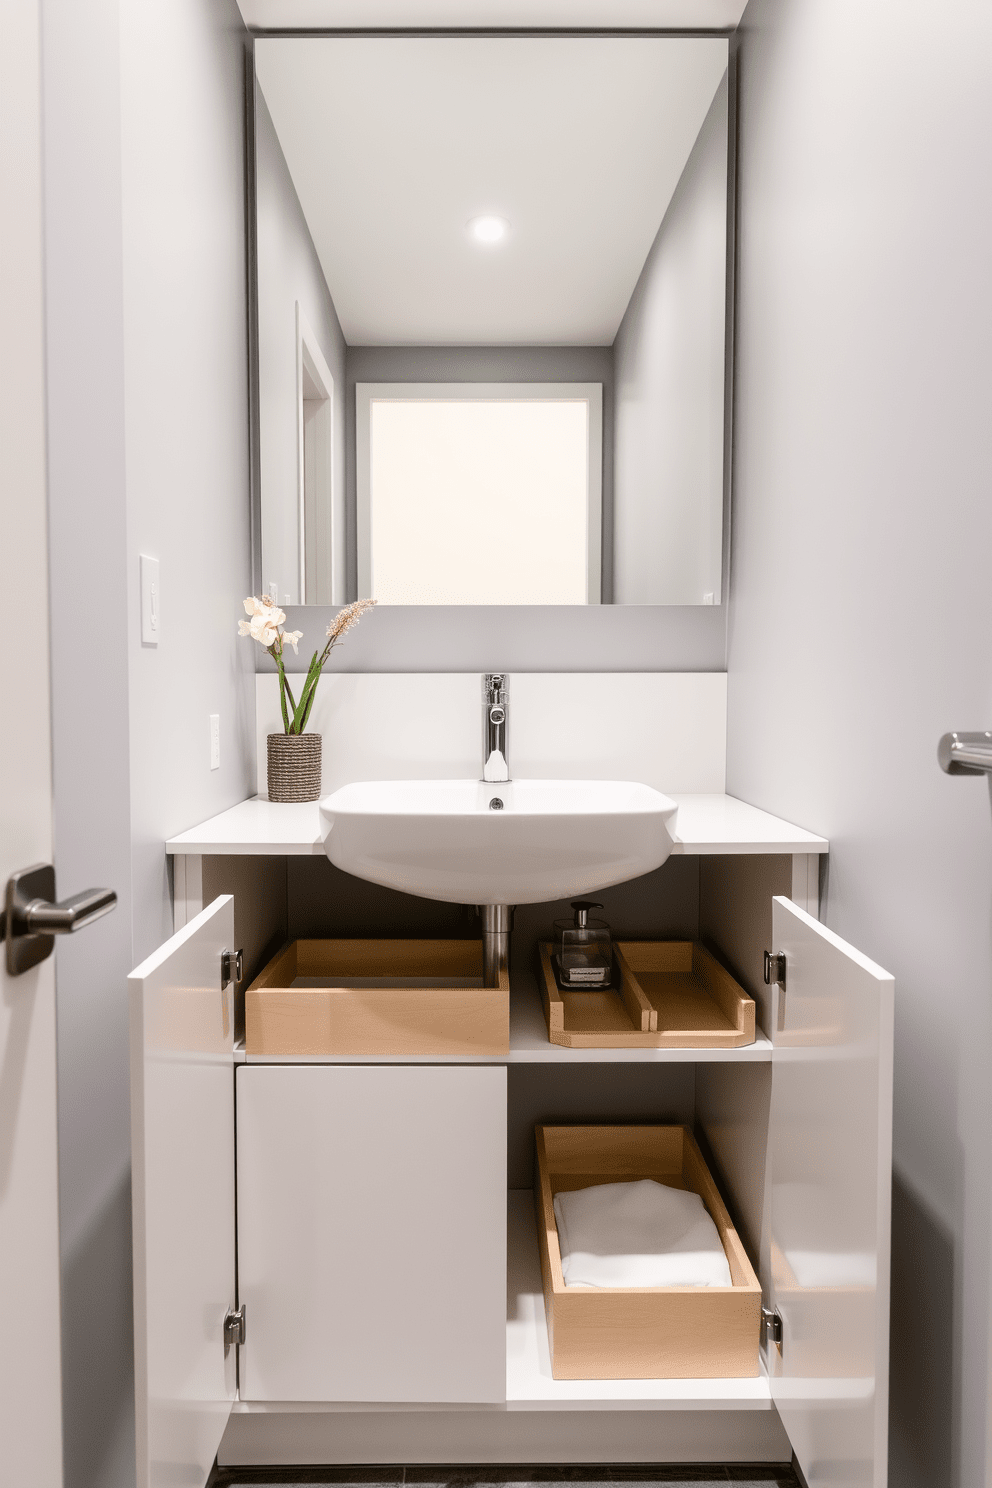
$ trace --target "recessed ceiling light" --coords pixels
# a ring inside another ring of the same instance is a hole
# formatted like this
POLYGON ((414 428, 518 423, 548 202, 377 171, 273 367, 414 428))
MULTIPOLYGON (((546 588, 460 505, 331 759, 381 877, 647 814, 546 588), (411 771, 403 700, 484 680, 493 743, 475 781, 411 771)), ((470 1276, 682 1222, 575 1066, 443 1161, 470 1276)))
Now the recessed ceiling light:
POLYGON ((503 240, 508 234, 510 225, 506 219, 493 215, 482 215, 471 220, 468 225, 469 233, 478 244, 493 245, 503 240))

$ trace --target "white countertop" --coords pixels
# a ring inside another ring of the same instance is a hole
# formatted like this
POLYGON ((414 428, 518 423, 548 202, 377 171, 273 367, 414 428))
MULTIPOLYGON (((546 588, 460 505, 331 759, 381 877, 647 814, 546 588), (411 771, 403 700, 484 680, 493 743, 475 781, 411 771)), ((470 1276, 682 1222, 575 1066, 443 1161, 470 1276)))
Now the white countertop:
MULTIPOLYGON (((679 807, 673 855, 823 853, 829 849, 827 840, 728 795, 672 795, 679 807)), ((284 804, 253 797, 166 841, 168 854, 275 856, 304 855, 323 856, 316 803, 284 804)))

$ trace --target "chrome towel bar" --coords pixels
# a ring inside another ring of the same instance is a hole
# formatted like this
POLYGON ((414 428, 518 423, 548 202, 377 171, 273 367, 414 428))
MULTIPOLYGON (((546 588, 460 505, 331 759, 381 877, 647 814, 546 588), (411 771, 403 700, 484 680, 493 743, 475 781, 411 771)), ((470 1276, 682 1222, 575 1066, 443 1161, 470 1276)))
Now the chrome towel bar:
POLYGON ((962 774, 971 775, 992 774, 992 731, 976 732, 953 732, 945 734, 939 741, 937 755, 940 766, 946 773, 954 775, 962 774))

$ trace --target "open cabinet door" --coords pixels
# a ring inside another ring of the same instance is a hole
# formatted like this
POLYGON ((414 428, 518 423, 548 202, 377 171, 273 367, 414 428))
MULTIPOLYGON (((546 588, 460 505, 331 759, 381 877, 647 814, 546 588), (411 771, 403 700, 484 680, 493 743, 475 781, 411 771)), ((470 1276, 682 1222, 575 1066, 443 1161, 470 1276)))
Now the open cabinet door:
POLYGON ((223 985, 223 953, 234 948, 233 898, 221 895, 129 976, 130 1009, 137 1488, 203 1488, 212 1465, 236 1392, 236 1350, 225 1346, 225 1315, 235 1307, 234 983, 223 985))
POLYGON ((770 1273, 773 1308, 780 1317, 780 1344, 770 1335, 765 1346, 772 1393, 809 1488, 884 1488, 886 1482, 893 1010, 893 978, 784 897, 773 898, 774 951, 785 955, 785 981, 776 988, 769 1140, 770 1273))

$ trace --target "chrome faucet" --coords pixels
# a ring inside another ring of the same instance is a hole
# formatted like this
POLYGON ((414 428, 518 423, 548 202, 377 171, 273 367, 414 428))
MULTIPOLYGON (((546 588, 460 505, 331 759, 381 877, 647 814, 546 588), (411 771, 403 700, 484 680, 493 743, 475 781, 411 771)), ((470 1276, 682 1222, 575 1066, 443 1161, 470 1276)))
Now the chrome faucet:
POLYGON ((506 782, 510 780, 507 745, 507 678, 505 674, 484 674, 483 681, 484 718, 483 745, 483 782, 506 782))

